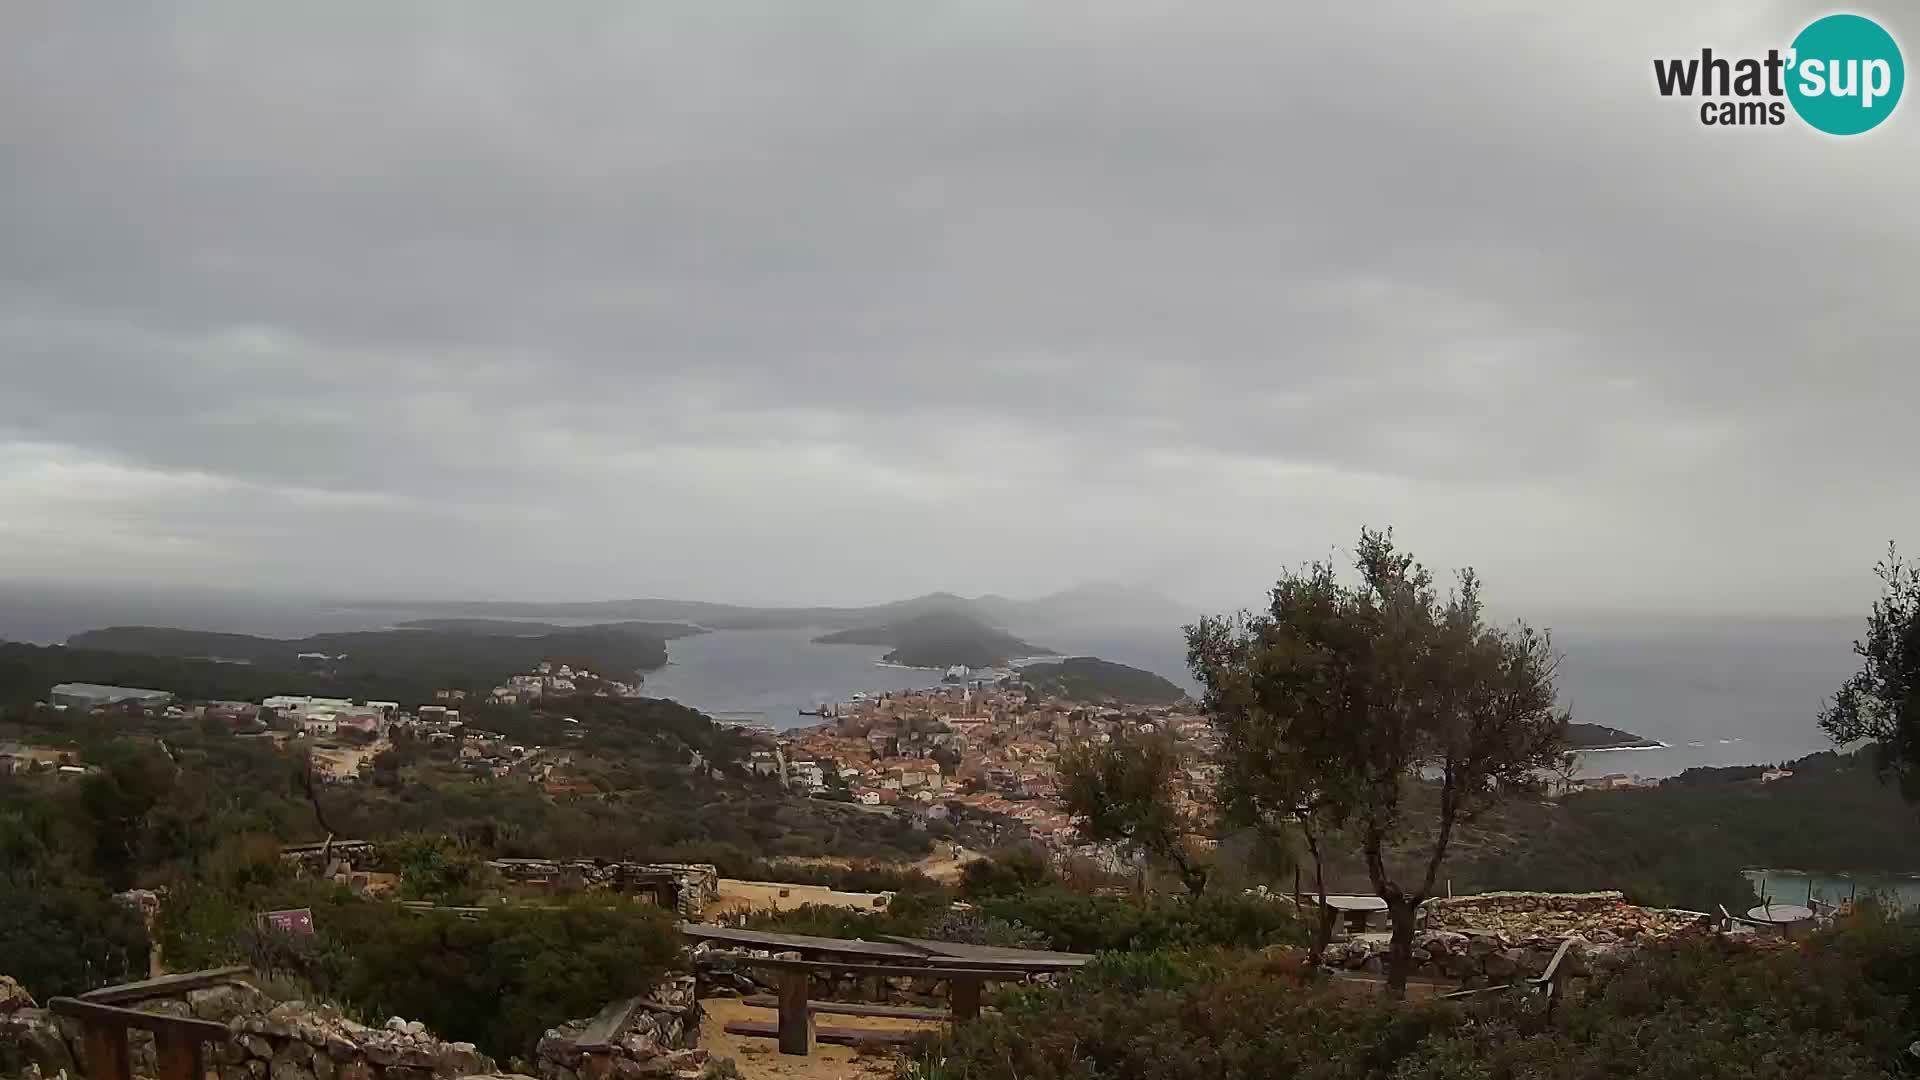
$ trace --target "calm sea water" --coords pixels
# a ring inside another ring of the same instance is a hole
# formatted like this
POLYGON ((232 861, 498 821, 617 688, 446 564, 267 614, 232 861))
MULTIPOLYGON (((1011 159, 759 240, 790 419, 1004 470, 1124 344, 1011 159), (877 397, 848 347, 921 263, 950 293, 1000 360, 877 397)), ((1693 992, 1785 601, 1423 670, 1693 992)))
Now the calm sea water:
POLYGON ((888 666, 878 663, 885 647, 815 644, 810 640, 822 630, 722 630, 668 641, 669 666, 646 675, 645 688, 650 696, 668 697, 701 711, 787 728, 818 723, 816 718, 799 716, 799 710, 848 701, 854 694, 910 690, 939 684, 942 672, 888 666))
MULTIPOLYGON (((1581 772, 1670 776, 1692 766, 1776 762, 1831 748, 1814 724, 1822 702, 1856 666, 1849 644, 1861 627, 1856 619, 1570 616, 1546 619, 1565 658, 1558 676, 1562 699, 1577 719, 1627 730, 1670 744, 1665 749, 1581 754, 1581 772)), ((806 723, 797 710, 870 692, 916 688, 937 682, 937 674, 881 666, 879 647, 812 644, 812 630, 719 631, 669 642, 670 666, 647 677, 649 691, 706 711, 760 716, 780 728, 806 723)), ((378 627, 428 612, 368 611, 325 598, 265 599, 247 594, 0 587, 0 638, 53 643, 87 628, 134 622, 291 637, 320 631, 378 627)), ((1010 630, 1065 653, 1094 655, 1154 671, 1191 689, 1179 630, 1052 627, 1010 630)))
POLYGON ((1874 898, 1903 910, 1920 910, 1920 878, 1810 876, 1789 871, 1757 870, 1745 874, 1755 890, 1755 895, 1780 904, 1806 905, 1809 896, 1835 906, 1850 899, 1874 898))

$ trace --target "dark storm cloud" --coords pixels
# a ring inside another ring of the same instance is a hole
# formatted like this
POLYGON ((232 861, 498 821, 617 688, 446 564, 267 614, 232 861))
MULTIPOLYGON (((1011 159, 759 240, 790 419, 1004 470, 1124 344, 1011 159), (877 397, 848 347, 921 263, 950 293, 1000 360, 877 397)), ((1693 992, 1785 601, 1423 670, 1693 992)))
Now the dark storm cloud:
POLYGON ((934 587, 1031 591, 1094 576, 1144 577, 1214 603, 1249 597, 1277 567, 1390 521, 1436 563, 1476 562, 1517 599, 1828 608, 1857 600, 1859 569, 1884 539, 1920 525, 1901 462, 1914 394, 1912 118, 1844 143, 1797 128, 1714 132, 1651 90, 1650 57, 1783 44, 1814 7, 1684 8, 1645 2, 1543 18, 1526 5, 1468 2, 1299 11, 1268 4, 667 5, 151 6, 128 11, 16 4, 0 24, 0 561, 29 576, 158 575, 259 584, 530 595, 678 594, 851 601, 934 587))

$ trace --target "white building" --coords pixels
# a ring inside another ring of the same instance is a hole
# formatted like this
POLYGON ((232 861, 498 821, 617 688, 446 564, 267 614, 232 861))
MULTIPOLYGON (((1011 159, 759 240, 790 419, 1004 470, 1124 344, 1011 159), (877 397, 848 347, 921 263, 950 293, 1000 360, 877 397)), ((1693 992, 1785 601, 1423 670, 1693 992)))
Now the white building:
POLYGON ((286 719, 299 720, 318 714, 354 710, 358 708, 353 702, 347 699, 308 696, 303 695, 284 695, 266 698, 261 705, 264 709, 286 719))

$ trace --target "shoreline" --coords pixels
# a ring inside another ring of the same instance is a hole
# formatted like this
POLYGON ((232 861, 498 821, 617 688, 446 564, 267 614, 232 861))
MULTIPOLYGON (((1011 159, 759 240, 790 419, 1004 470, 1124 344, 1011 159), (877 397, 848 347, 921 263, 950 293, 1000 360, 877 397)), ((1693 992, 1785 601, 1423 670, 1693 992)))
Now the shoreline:
POLYGON ((1672 749, 1671 744, 1656 742, 1646 745, 1625 745, 1592 747, 1572 749, 1572 753, 1591 753, 1672 749))

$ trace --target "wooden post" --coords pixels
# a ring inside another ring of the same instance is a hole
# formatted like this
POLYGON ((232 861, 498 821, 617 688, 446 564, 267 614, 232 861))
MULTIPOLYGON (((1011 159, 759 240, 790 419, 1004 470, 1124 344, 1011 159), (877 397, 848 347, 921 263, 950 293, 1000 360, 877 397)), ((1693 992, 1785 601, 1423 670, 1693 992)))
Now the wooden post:
POLYGON ((809 1005, 809 971, 802 969, 779 971, 779 998, 778 1047, 782 1054, 805 1056, 810 1054, 813 1042, 812 1014, 809 1005))
POLYGON ((955 1022, 969 1021, 979 1017, 982 981, 978 976, 958 976, 949 979, 950 1010, 955 1022))
POLYGON ((132 1074, 125 1028, 94 1020, 82 1020, 86 1056, 86 1070, 89 1080, 131 1080, 132 1074))
POLYGON ((155 1032, 158 1080, 204 1080, 202 1064, 202 1044, 198 1035, 188 1030, 164 1026, 155 1032))

